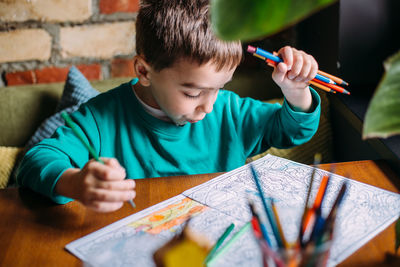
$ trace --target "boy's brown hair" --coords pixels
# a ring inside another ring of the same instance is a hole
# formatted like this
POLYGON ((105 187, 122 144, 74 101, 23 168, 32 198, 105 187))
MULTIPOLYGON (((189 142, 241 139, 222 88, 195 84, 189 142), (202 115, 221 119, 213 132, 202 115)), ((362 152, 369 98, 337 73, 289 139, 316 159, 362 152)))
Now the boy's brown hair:
POLYGON ((136 49, 138 55, 142 55, 145 59, 154 69, 158 71, 171 66, 178 60, 183 58, 191 60, 201 65, 210 61, 216 64, 218 71, 225 67, 233 68, 239 64, 242 58, 242 49, 239 41, 230 42, 226 42, 219 39, 213 34, 209 20, 209 0, 142 0, 136 22, 136 49))

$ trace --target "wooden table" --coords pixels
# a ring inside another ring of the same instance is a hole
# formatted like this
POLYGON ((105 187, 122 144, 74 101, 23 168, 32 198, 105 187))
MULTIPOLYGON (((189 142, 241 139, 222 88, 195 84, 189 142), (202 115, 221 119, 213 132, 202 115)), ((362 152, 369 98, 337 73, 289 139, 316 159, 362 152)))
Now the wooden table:
MULTIPOLYGON (((64 250, 66 244, 127 216, 133 213, 132 208, 127 203, 118 211, 106 214, 97 213, 87 209, 76 201, 65 205, 57 205, 43 197, 26 189, 9 188, 11 189, 0 190, 0 266, 79 266, 83 265, 76 257, 64 250)), ((135 201, 137 205, 136 212, 169 198, 179 194, 185 190, 209 180, 219 174, 205 174, 199 175, 157 178, 137 180, 137 189, 138 195, 135 201)), ((358 161, 334 164, 336 168, 336 173, 342 175, 348 175, 352 178, 399 194, 400 184, 400 179, 384 162, 376 161, 358 161)), ((394 253, 395 239, 394 223, 342 263, 341 266, 382 266, 385 262, 388 267, 397 265, 392 261, 387 263, 386 252, 394 253)), ((323 164, 320 168, 329 170, 331 165, 323 164)))

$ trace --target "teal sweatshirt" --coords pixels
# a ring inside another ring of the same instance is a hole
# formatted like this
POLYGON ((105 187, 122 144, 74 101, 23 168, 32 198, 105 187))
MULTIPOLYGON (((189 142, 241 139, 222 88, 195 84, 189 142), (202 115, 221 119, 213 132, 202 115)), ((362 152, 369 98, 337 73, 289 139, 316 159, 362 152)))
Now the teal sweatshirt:
MULTIPOLYGON (((314 134, 318 128, 320 113, 320 99, 317 93, 311 88, 314 109, 309 113, 294 111, 285 100, 283 105, 265 103, 249 98, 242 98, 230 91, 220 90, 212 112, 199 122, 180 126, 156 118, 146 112, 136 97, 129 82, 105 93, 101 94, 84 104, 75 112, 70 115, 78 125, 81 132, 93 146, 100 156, 116 158, 125 169, 128 178, 138 179, 142 178, 220 172, 229 171, 243 165, 247 157, 263 152, 270 147, 287 148, 307 142, 314 134)), ((54 202, 62 204, 73 200, 54 193, 55 185, 64 171, 69 168, 82 168, 90 158, 89 153, 69 127, 61 126, 52 137, 44 140, 27 152, 19 168, 17 180, 20 185, 28 187, 51 198, 54 202)))

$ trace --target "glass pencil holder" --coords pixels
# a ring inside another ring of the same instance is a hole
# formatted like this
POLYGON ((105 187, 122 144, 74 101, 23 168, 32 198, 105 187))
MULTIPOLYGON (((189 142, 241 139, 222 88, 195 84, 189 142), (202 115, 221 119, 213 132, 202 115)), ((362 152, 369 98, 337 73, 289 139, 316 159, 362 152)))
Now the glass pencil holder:
POLYGON ((261 244, 261 248, 263 257, 263 266, 290 267, 323 267, 327 266, 331 245, 331 240, 318 246, 312 244, 304 247, 305 248, 293 247, 286 249, 280 249, 277 251, 272 250, 265 244, 261 244))

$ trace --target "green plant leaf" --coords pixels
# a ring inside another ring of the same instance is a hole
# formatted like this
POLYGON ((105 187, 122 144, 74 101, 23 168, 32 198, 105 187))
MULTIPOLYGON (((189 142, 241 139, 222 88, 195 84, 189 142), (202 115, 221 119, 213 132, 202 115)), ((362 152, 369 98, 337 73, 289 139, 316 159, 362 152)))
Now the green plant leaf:
POLYGON ((400 51, 385 61, 385 73, 368 107, 364 122, 363 131, 363 139, 378 137, 385 138, 400 133, 400 51))
POLYGON ((214 32, 222 39, 227 40, 249 40, 273 34, 294 23, 329 4, 336 2, 336 0, 211 0, 211 20, 214 32))
POLYGON ((399 250, 400 244, 400 219, 398 219, 396 225, 396 233, 395 248, 395 253, 396 255, 398 248, 399 250))

